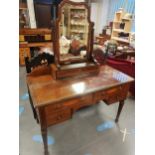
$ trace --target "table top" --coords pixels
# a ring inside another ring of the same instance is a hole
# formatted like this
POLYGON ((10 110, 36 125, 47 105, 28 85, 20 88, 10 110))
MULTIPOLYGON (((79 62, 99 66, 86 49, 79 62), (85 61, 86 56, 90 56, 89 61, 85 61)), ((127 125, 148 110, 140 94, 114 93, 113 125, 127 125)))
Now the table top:
POLYGON ((131 82, 135 79, 109 66, 105 65, 100 67, 100 71, 98 75, 94 75, 90 76, 69 78, 59 80, 55 80, 53 79, 51 74, 49 73, 43 74, 39 76, 28 75, 27 77, 27 81, 28 87, 34 104, 34 108, 44 106, 50 104, 72 98, 85 95, 91 93, 101 90, 105 90, 122 84, 131 82))

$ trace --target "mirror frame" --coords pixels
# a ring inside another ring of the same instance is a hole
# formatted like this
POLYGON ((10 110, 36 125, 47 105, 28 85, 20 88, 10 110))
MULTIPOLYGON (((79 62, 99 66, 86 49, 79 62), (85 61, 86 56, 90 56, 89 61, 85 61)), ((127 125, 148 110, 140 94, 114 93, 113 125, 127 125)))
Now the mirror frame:
POLYGON ((65 64, 66 62, 69 63, 77 63, 81 62, 92 61, 93 57, 92 59, 93 44, 94 30, 93 26, 94 28, 94 24, 95 23, 91 22, 90 17, 90 8, 87 4, 86 2, 75 2, 68 0, 64 0, 59 4, 58 9, 58 17, 54 22, 54 26, 52 32, 53 42, 53 46, 55 58, 55 62, 57 66, 59 66, 65 64), (63 60, 63 63, 60 59, 60 55, 59 40, 59 23, 61 20, 61 11, 63 7, 66 3, 72 5, 79 6, 83 6, 87 9, 88 13, 87 21, 89 25, 87 26, 89 26, 88 31, 88 36, 87 51, 86 60, 82 60, 81 58, 81 60, 76 62, 72 61, 68 61, 64 62, 63 60))

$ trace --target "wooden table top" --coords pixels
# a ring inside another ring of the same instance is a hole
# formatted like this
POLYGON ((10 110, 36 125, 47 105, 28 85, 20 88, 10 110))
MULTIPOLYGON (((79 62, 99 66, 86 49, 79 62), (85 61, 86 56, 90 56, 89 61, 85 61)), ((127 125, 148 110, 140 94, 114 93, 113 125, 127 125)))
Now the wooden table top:
POLYGON ((38 76, 34 76, 30 75, 27 76, 27 82, 33 102, 35 107, 38 107, 50 104, 68 99, 75 97, 86 95, 86 94, 94 92, 101 90, 105 90, 116 86, 121 85, 124 83, 128 83, 133 81, 134 79, 131 77, 109 66, 105 65, 100 67, 100 71, 98 75, 87 76, 83 77, 68 78, 61 80, 55 80, 53 79, 51 74, 49 73, 38 76))

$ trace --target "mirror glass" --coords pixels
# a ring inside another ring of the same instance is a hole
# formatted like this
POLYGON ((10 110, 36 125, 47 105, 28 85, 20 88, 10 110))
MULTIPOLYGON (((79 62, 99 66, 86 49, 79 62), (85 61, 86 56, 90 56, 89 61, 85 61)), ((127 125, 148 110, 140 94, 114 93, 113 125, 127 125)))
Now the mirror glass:
POLYGON ((84 5, 74 5, 66 3, 62 8, 61 11, 61 18, 59 24, 59 47, 60 57, 60 61, 76 61, 86 59, 87 52, 88 38, 89 25, 88 20, 88 11, 85 7, 84 5))

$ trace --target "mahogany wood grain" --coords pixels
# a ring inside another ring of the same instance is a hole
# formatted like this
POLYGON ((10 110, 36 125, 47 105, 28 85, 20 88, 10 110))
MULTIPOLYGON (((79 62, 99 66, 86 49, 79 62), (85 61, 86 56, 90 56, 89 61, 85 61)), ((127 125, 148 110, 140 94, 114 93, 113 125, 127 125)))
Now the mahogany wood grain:
POLYGON ((41 126, 41 131, 43 138, 45 154, 47 154, 48 150, 47 145, 47 128, 52 125, 65 121, 71 118, 74 112, 83 107, 92 105, 98 103, 98 101, 103 100, 109 105, 118 102, 120 102, 117 115, 115 120, 117 123, 124 104, 124 100, 126 99, 130 84, 134 79, 109 66, 105 65, 100 67, 99 74, 95 75, 91 75, 82 77, 75 77, 58 80, 55 80, 51 75, 51 71, 49 67, 41 68, 40 71, 33 72, 27 75, 27 83, 29 91, 31 98, 31 102, 36 112, 34 117, 39 118, 39 122, 41 126), (124 79, 124 80, 117 79, 116 76, 118 73, 119 77, 121 73, 124 79))
MULTIPOLYGON (((52 76, 47 74, 48 75, 42 76, 37 76, 36 75, 35 80, 32 85, 31 83, 29 86, 31 90, 31 93, 36 102, 34 106, 37 107, 43 106, 49 104, 62 101, 66 99, 68 99, 79 96, 82 96, 86 94, 95 92, 101 90, 107 90, 118 86, 119 87, 123 84, 128 83, 133 81, 133 80, 130 76, 124 75, 128 78, 122 83, 123 82, 117 80, 112 76, 115 74, 119 74, 120 72, 108 66, 102 66, 98 75, 94 75, 86 77, 78 78, 76 77, 63 79, 61 80, 53 80, 52 76), (44 79, 44 83, 40 82, 41 79, 44 79)), ((28 85, 34 78, 34 77, 30 75, 28 75, 27 79, 28 85)), ((121 89, 124 90, 124 89, 125 88, 121 89)))

